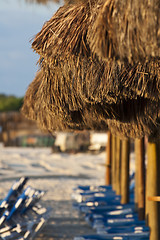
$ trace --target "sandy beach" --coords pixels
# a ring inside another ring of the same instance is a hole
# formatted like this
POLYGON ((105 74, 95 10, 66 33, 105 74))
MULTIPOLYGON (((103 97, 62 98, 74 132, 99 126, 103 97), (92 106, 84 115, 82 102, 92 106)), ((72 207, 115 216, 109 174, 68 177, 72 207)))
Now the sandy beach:
POLYGON ((97 154, 86 153, 68 154, 63 153, 59 154, 52 153, 50 148, 4 148, 1 144, 0 149, 0 199, 4 197, 14 181, 22 176, 28 176, 29 178, 28 185, 38 189, 45 190, 46 193, 42 199, 41 203, 43 206, 52 208, 50 218, 40 233, 36 236, 36 240, 64 239, 69 240, 78 235, 92 233, 95 231, 87 225, 82 216, 79 216, 78 212, 72 208, 72 200, 71 196, 74 188, 78 185, 97 185, 104 184, 105 169, 104 165, 105 161, 105 152, 97 154))

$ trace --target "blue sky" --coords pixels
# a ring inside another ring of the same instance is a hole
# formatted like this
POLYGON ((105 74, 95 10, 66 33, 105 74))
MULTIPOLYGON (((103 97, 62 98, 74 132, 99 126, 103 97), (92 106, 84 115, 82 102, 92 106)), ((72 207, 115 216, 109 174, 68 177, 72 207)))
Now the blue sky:
POLYGON ((24 95, 30 82, 32 81, 35 75, 38 68, 36 64, 39 56, 32 51, 30 41, 34 36, 34 35, 40 31, 45 21, 49 20, 50 18, 55 12, 58 9, 59 5, 54 3, 46 6, 26 3, 24 0, 1 0, 0 7, 0 63, 0 93, 11 94, 19 97, 24 95))

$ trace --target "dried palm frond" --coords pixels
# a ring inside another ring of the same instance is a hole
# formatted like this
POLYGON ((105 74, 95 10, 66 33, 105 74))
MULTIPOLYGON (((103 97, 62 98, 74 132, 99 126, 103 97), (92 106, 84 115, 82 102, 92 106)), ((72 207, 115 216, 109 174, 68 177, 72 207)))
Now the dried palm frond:
POLYGON ((53 57, 59 53, 63 53, 65 57, 69 54, 73 54, 77 56, 87 56, 90 54, 88 45, 86 40, 86 36, 89 22, 90 14, 90 9, 87 3, 86 4, 66 5, 60 8, 59 9, 48 22, 45 23, 42 29, 36 36, 32 44, 33 49, 39 54, 47 59, 47 61, 53 57))
POLYGON ((94 8, 91 17, 91 23, 89 27, 87 35, 87 39, 90 45, 90 47, 93 53, 98 55, 101 59, 115 58, 116 54, 115 53, 115 45, 113 37, 112 20, 112 14, 114 5, 114 1, 112 0, 106 0, 108 1, 100 0, 102 1, 98 1, 98 3, 94 8))
POLYGON ((160 115, 159 111, 160 105, 160 101, 153 101, 145 99, 140 98, 135 101, 129 100, 125 102, 124 101, 122 105, 117 105, 117 110, 121 112, 121 114, 123 113, 119 119, 111 119, 107 120, 108 126, 111 130, 112 132, 121 137, 142 138, 140 137, 146 136, 150 136, 150 138, 155 139, 160 137, 160 124, 159 126, 160 120, 160 115), (128 119, 125 117, 128 116, 128 119))
POLYGON ((52 69, 45 61, 40 71, 28 90, 24 101, 23 112, 32 119, 37 120, 40 125, 51 132, 58 129, 92 129, 101 130, 107 129, 108 125, 112 130, 114 125, 116 130, 122 136, 138 137, 146 135, 153 135, 157 127, 157 123, 159 116, 159 86, 155 84, 159 82, 160 76, 155 63, 145 62, 143 66, 139 64, 133 67, 131 65, 127 68, 114 61, 102 64, 96 59, 91 59, 87 61, 82 58, 78 67, 76 60, 72 57, 65 59, 60 59, 59 55, 52 64, 52 69), (152 97, 153 104, 150 104, 150 97, 152 97), (116 127, 121 123, 121 128, 116 127))
POLYGON ((142 0, 144 1, 134 0, 129 1, 127 0, 103 0, 100 6, 96 6, 93 12, 92 17, 93 24, 91 24, 89 34, 88 36, 92 50, 97 53, 98 56, 104 59, 113 56, 122 60, 127 60, 130 62, 142 61, 147 57, 148 59, 153 58, 160 58, 160 0, 142 0))
MULTIPOLYGON (((104 61, 100 59, 91 51, 89 42, 87 37, 91 30, 91 26, 94 22, 93 15, 94 3, 91 8, 87 1, 87 3, 72 5, 65 5, 59 9, 55 15, 44 25, 40 33, 38 33, 32 45, 35 51, 40 54, 40 70, 35 79, 29 87, 24 100, 23 113, 32 119, 37 120, 38 124, 51 132, 57 129, 105 129, 109 126, 112 130, 124 136, 139 137, 146 135, 153 135, 157 137, 159 133, 156 134, 159 122, 160 88, 160 60, 145 59, 144 61, 133 64, 118 61, 116 58, 109 58, 104 61)), ((112 9, 112 4, 109 8, 112 9)))

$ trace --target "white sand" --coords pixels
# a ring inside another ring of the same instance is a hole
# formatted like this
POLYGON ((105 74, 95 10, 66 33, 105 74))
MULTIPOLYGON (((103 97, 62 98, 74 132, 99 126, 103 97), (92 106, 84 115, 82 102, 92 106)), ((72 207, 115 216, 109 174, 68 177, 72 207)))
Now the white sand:
POLYGON ((46 195, 43 197, 42 202, 44 206, 51 206, 53 210, 52 209, 51 217, 42 232, 36 239, 45 239, 49 240, 54 239, 73 239, 73 236, 83 233, 88 233, 93 231, 86 223, 79 218, 78 213, 72 209, 72 203, 71 196, 73 188, 80 184, 83 185, 97 185, 104 184, 105 169, 104 165, 105 161, 105 152, 98 154, 81 153, 75 154, 53 154, 49 148, 5 148, 0 145, 0 198, 4 197, 14 181, 21 176, 29 176, 30 178, 28 185, 47 191, 46 195))
MULTIPOLYGON (((37 237, 36 240, 58 240, 62 239, 69 240, 73 239, 73 237, 81 234, 94 233, 94 231, 84 221, 72 207, 72 201, 71 197, 72 191, 77 185, 103 185, 105 177, 105 166, 104 168, 106 154, 104 152, 97 154, 84 153, 72 154, 56 154, 52 153, 50 148, 5 148, 0 144, 0 200, 4 197, 14 181, 22 176, 26 176, 30 177, 28 184, 36 188, 47 191, 42 200, 42 205, 52 207, 51 216, 45 227, 37 237)), ((132 152, 131 157, 131 171, 134 171, 134 155, 132 152)))

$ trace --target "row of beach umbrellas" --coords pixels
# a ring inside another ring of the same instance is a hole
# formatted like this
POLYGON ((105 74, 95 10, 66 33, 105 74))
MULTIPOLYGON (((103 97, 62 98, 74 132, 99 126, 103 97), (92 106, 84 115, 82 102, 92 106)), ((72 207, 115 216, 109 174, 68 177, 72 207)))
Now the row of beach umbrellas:
MULTIPOLYGON (((33 120, 36 120, 38 124, 42 129, 46 129, 51 133, 57 130, 84 130, 82 129, 105 130, 110 129, 111 133, 118 136, 122 139, 133 138, 141 139, 146 136, 149 140, 148 149, 148 154, 147 175, 151 176, 147 187, 148 189, 150 184, 153 190, 151 195, 159 195, 160 193, 157 183, 159 179, 159 134, 160 82, 160 5, 159 0, 145 0, 141 1, 135 0, 89 0, 87 1, 80 0, 66 3, 54 14, 52 18, 43 25, 42 29, 36 36, 32 43, 32 48, 39 56, 39 70, 35 78, 27 90, 22 111, 24 115, 33 120)), ((156 219, 157 227, 152 227, 152 212, 158 212, 157 203, 151 202, 147 216, 150 218, 149 222, 151 230, 150 240, 158 240, 160 235, 159 226, 160 223, 158 215, 156 219)))

